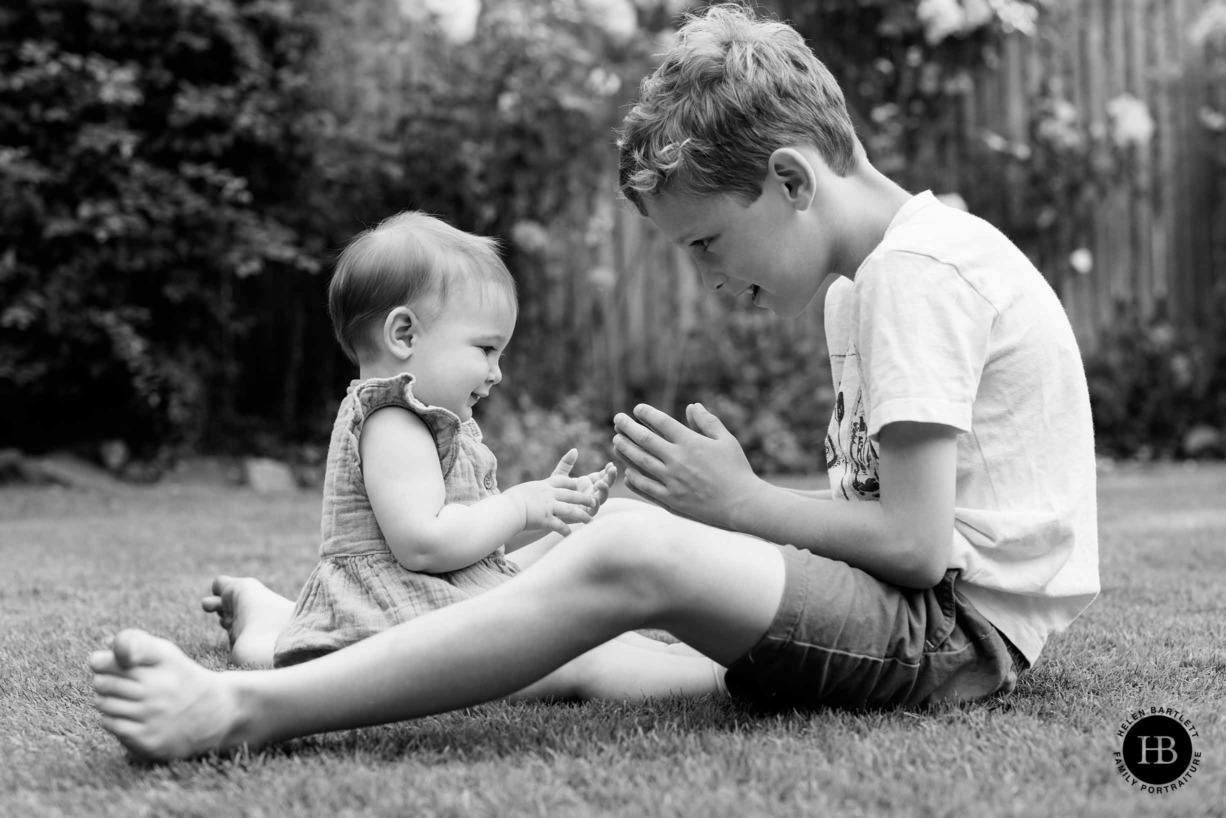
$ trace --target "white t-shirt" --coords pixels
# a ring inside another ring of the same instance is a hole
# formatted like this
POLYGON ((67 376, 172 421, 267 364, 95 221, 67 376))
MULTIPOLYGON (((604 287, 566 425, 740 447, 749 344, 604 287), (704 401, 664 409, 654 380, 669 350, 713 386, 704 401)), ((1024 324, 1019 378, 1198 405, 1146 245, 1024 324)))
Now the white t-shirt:
POLYGON ((958 590, 1034 664, 1049 635, 1064 628, 1095 598, 1099 589, 1096 505, 1096 468, 1088 391, 1081 356, 1068 320, 1055 293, 1023 253, 988 222, 940 203, 929 192, 911 198, 895 216, 882 241, 850 280, 843 277, 831 286, 825 303, 826 331, 837 398, 825 446, 834 500, 878 500, 877 435, 883 426, 900 420, 942 424, 958 429, 954 539, 949 568, 961 570, 958 590))

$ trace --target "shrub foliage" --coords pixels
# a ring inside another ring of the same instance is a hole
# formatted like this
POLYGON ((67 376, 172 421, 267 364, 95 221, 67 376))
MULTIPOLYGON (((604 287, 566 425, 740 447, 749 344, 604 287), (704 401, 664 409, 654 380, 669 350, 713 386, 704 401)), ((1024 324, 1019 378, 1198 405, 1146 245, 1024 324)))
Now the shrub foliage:
POLYGON ((241 280, 273 267, 313 273, 318 255, 295 232, 291 207, 307 157, 310 109, 302 92, 301 56, 311 45, 311 29, 295 21, 291 4, 237 0, 194 2, 178 0, 13 0, 0 9, 0 377, 0 401, 12 419, 0 432, 5 442, 33 446, 97 437, 123 437, 136 444, 198 441, 214 415, 232 409, 245 331, 260 318, 258 304, 242 304, 236 296, 241 280))

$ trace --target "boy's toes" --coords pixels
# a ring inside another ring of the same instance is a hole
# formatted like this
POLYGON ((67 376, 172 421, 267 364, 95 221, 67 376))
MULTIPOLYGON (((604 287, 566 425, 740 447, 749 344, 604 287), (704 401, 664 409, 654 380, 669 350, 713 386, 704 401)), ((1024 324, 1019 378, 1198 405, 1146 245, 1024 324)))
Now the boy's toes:
POLYGON ((121 672, 122 669, 116 661, 113 651, 108 649, 91 652, 87 662, 89 669, 96 673, 111 674, 121 672))
POLYGON ((228 588, 230 588, 236 583, 236 578, 228 575, 219 575, 213 579, 211 587, 213 596, 222 597, 228 588))
POLYGON ((112 652, 116 662, 122 670, 138 666, 150 666, 158 664, 167 658, 169 651, 178 650, 169 643, 138 629, 126 629, 117 634, 112 645, 112 652))

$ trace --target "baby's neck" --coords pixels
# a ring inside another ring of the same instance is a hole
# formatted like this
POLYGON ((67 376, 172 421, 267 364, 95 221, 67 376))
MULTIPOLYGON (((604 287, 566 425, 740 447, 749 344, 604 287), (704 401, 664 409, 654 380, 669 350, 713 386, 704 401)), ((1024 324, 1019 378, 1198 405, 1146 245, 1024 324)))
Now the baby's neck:
POLYGON ((359 379, 364 380, 393 378, 405 373, 406 371, 402 361, 370 360, 359 361, 359 379))

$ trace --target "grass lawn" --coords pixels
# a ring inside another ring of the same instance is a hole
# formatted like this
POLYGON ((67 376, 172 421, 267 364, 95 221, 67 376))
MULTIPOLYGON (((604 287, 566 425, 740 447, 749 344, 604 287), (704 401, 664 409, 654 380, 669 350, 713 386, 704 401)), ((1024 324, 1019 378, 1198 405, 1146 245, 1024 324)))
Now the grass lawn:
POLYGON ((212 668, 223 664, 222 633, 197 604, 212 574, 251 573, 291 596, 314 564, 319 506, 315 493, 272 499, 214 485, 175 485, 108 491, 6 487, 0 496, 0 815, 273 815, 434 815, 811 816, 907 815, 1006 816, 1223 816, 1226 801, 1226 466, 1116 468, 1099 482, 1103 595, 1068 632, 1053 639, 1041 661, 1010 699, 957 708, 860 714, 829 712, 760 717, 723 700, 661 701, 648 706, 497 704, 396 726, 325 735, 253 753, 159 766, 135 765, 99 726, 92 708, 84 657, 119 627, 137 625, 167 636, 212 668), (1139 793, 1116 772, 1112 753, 1120 749, 1119 726, 1135 709, 1175 707, 1197 727, 1201 765, 1185 787, 1168 794, 1139 793))

